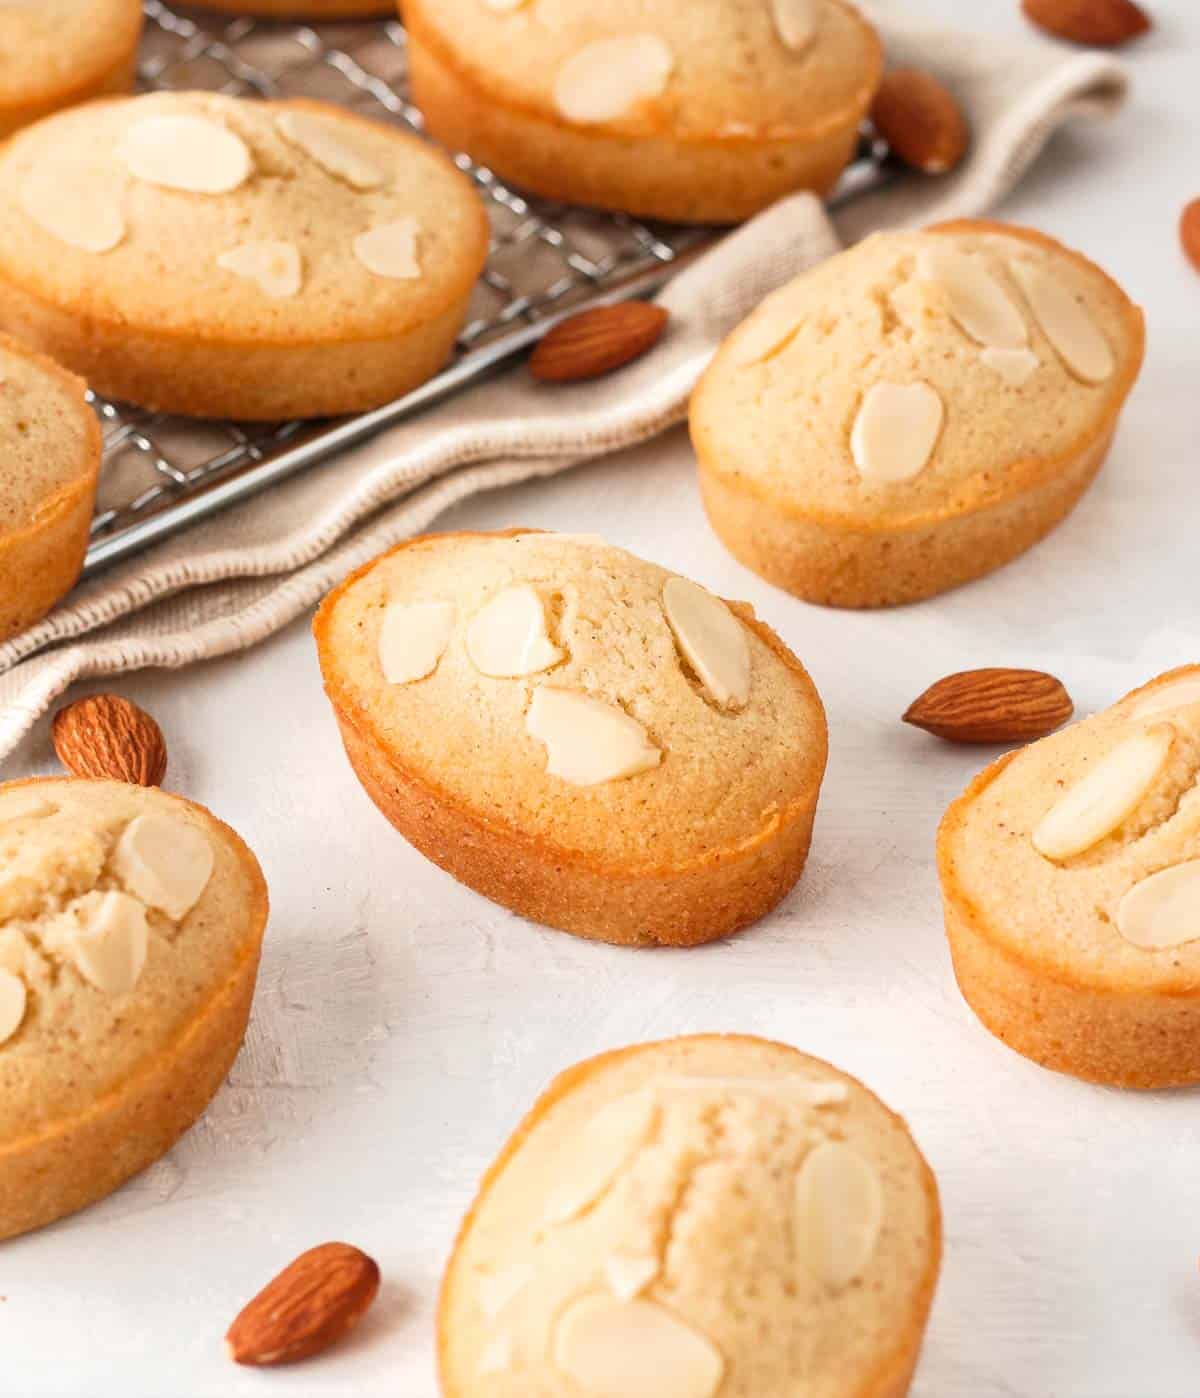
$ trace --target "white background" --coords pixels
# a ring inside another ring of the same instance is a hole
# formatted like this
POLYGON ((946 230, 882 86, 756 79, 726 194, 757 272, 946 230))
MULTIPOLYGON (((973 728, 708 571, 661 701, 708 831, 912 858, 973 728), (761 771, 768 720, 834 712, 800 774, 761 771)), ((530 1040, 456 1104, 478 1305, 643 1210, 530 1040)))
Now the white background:
MULTIPOLYGON (((910 699, 945 672, 978 665, 1036 665, 1060 674, 1085 713, 1170 665, 1200 659, 1200 280, 1177 248, 1177 213, 1200 189, 1200 17, 1189 0, 1157 1, 1158 33, 1129 51, 1135 101, 1114 124, 1063 134, 1003 212, 1078 245, 1113 273, 1149 312, 1149 358, 1106 471, 1071 520, 1040 548, 991 578, 920 606, 873 615, 820 611, 767 587, 726 555, 705 526, 684 434, 567 476, 473 502, 443 520, 446 527, 536 526, 595 531, 757 607, 809 666, 830 711, 831 756, 810 865, 799 887, 774 916, 731 942, 684 953, 629 952, 588 945, 520 921, 457 885, 408 848, 362 795, 339 749, 305 623, 246 656, 180 674, 134 676, 119 688, 157 714, 169 738, 170 784, 236 825, 262 857, 274 907, 254 1021, 232 1079, 202 1123, 156 1168, 87 1213, 0 1248, 0 1394, 142 1398, 256 1394, 432 1396, 432 1312, 440 1269, 478 1176, 536 1093, 559 1068, 609 1046, 689 1031, 734 1030, 782 1038, 851 1070, 907 1117, 940 1180, 947 1229, 944 1271, 914 1392, 922 1398, 1194 1398, 1200 1387, 1200 1102, 1194 1092, 1137 1096, 1088 1086, 1030 1065, 987 1036, 956 993, 942 932, 931 845, 940 812, 991 752, 948 749, 897 721, 910 699), (240 1304, 298 1251, 329 1238, 356 1242, 380 1260, 387 1285, 356 1339, 322 1361, 270 1376, 232 1369, 220 1340, 240 1304)), ((1022 31, 1016 0, 914 0, 914 10, 999 33, 1022 31)), ((1 774, 54 771, 45 725, 1 774)))

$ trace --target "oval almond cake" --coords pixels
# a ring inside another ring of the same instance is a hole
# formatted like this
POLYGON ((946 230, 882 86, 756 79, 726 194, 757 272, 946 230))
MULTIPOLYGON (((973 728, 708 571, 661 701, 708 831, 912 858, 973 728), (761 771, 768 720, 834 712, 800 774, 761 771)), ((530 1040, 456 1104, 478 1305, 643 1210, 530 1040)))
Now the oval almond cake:
POLYGON ((501 534, 434 534, 407 542, 352 575, 324 601, 314 625, 322 673, 350 761, 371 798, 414 846, 465 884, 529 918, 587 937, 629 945, 692 945, 725 935, 765 915, 795 885, 805 864, 828 744, 822 704, 804 667, 746 605, 724 602, 696 584, 592 537, 517 531, 501 534))
POLYGON ((846 0, 709 0, 685 5, 676 0, 401 0, 414 97, 433 135, 451 150, 463 150, 502 177, 548 198, 678 222, 738 223, 797 189, 829 191, 856 150, 860 127, 882 76, 882 45, 872 25, 846 0))
POLYGON ((489 248, 488 218, 471 182, 430 142, 330 104, 297 99, 269 102, 180 90, 112 100, 57 114, 24 130, 0 151, 0 314, 10 330, 84 376, 97 392, 147 408, 195 416, 255 420, 323 416, 367 410, 399 397, 437 373, 451 352, 489 248))
POLYGON ((142 0, 12 0, 0 5, 0 138, 56 111, 111 94, 129 92, 134 86, 139 42, 143 27, 142 0))
POLYGON ((1011 1047, 1048 1067, 1114 1086, 1157 1088, 1200 1082, 1200 684, 1200 666, 1188 666, 1162 675, 1105 710, 992 764, 947 811, 938 834, 938 861, 949 941, 960 988, 986 1027, 1011 1047))
POLYGON ((810 602, 853 608, 886 606, 921 600, 985 574, 1029 549, 1069 514, 1107 457, 1120 413, 1139 372, 1144 352, 1143 316, 1118 286, 1085 257, 1032 230, 986 221, 961 221, 923 231, 879 233, 820 264, 773 294, 725 341, 694 393, 690 417, 704 503, 712 528, 735 556, 767 580, 810 602))
POLYGON ((939 1271, 942 1230, 936 1181, 903 1122, 853 1077, 785 1045, 748 1037, 707 1035, 639 1045, 591 1059, 562 1073, 529 1112, 488 1172, 462 1227, 444 1277, 438 1319, 438 1353, 444 1398, 792 1398, 901 1398, 909 1389, 939 1271))
POLYGON ((82 568, 88 543, 102 458, 102 438, 97 416, 86 399, 87 384, 55 363, 13 339, 0 334, 0 642, 21 631, 45 615, 74 585, 82 568))
POLYGON ((36 1228, 103 1198, 167 1151, 204 1110, 234 1063, 248 1020, 269 904, 258 861, 235 832, 193 802, 150 788, 110 781, 47 779, 0 784, 0 1239, 36 1228))

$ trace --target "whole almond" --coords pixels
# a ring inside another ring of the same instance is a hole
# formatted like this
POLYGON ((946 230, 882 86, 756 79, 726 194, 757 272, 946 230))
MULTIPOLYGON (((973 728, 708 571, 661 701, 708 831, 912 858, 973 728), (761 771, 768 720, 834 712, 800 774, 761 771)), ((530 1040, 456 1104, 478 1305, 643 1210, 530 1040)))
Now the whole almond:
POLYGON ((236 1318, 225 1337, 230 1357, 237 1363, 250 1366, 281 1365, 312 1357, 336 1343, 356 1325, 377 1296, 381 1276, 377 1264, 358 1248, 342 1243, 327 1243, 303 1253, 251 1300, 236 1318))
POLYGON ((1106 47, 1118 47, 1148 31, 1153 26, 1149 16, 1134 0, 1022 0, 1023 12, 1032 22, 1057 37, 1081 44, 1106 47))
POLYGON ((903 715, 903 720, 950 742, 987 744, 1030 741, 1050 733, 1071 717, 1075 706, 1061 682, 1045 672, 1033 670, 990 668, 959 672, 943 678, 924 692, 903 715))
POLYGON ((167 750, 161 729, 152 717, 132 702, 113 694, 98 694, 79 700, 56 713, 52 726, 52 742, 62 764, 75 776, 96 779, 111 779, 144 786, 160 786, 167 767, 167 750))
POLYGON ((916 68, 898 68, 886 73, 874 101, 870 115, 877 130, 897 157, 909 166, 929 174, 945 173, 955 168, 965 155, 969 141, 968 125, 957 100, 932 74, 916 68))
POLYGON ((1185 253, 1199 272, 1200 270, 1200 197, 1188 204, 1183 211, 1180 222, 1180 238, 1185 253))
POLYGON ((565 319, 552 328, 540 342, 531 356, 529 365, 533 378, 547 382, 574 382, 601 376, 636 359, 653 347, 663 334, 668 318, 668 311, 656 305, 635 300, 591 309, 565 319))

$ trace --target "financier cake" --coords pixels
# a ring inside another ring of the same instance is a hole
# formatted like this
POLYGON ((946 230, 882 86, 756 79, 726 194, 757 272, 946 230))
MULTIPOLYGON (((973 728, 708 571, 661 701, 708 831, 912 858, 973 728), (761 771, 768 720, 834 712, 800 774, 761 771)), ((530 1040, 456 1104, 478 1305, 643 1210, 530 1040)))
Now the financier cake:
POLYGON ((675 221, 737 223, 797 188, 825 192, 834 184, 856 148, 859 126, 882 76, 882 50, 873 28, 845 0, 705 0, 705 4, 681 4, 676 0, 401 0, 407 30, 413 93, 434 136, 452 149, 463 150, 513 183, 550 198, 675 221))
POLYGON ((125 92, 132 89, 143 19, 141 0, 12 0, 0 5, 0 138, 52 112, 107 94, 125 92))
POLYGON ((1126 1087, 1157 1088, 1200 1083, 1200 667, 1194 664, 1161 676, 1104 711, 994 763, 947 811, 938 838, 938 860, 949 940, 959 987, 986 1027, 1014 1049, 1046 1066, 1090 1080, 1126 1087))
POLYGON ((823 708, 809 676, 789 650, 744 604, 724 602, 696 584, 592 537, 518 532, 432 535, 407 542, 354 574, 326 599, 314 626, 324 680, 350 761, 369 795, 401 833, 425 855, 478 892, 532 919, 586 937, 627 945, 693 945, 725 935, 763 916, 793 887, 806 860, 828 745, 823 708))
POLYGON ((102 1198, 164 1153, 204 1110, 234 1061, 247 1023, 267 911, 267 893, 257 861, 237 835, 200 806, 154 789, 107 781, 43 780, 0 785, 0 1239, 34 1229, 102 1198))
POLYGON ((563 1073, 533 1107, 485 1177, 460 1233, 442 1285, 438 1348, 443 1398, 809 1398, 900 1398, 908 1392, 936 1283, 942 1248, 936 1181, 902 1120, 850 1076, 787 1046, 747 1037, 699 1036, 631 1047, 587 1061, 563 1073))
POLYGON ((983 221, 960 221, 923 231, 878 234, 816 267, 771 296, 723 345, 694 394, 690 418, 704 502, 714 530, 733 554, 764 578, 809 601, 841 607, 874 607, 917 601, 985 574, 1030 548, 1067 516, 1102 465, 1144 354, 1143 316, 1113 281, 1084 257, 1032 230, 983 221))
POLYGON ((103 444, 97 418, 86 400, 84 382, 6 336, 0 335, 0 642, 41 618, 75 584, 86 552, 103 444))
POLYGON ((98 392, 150 408, 193 415, 259 419, 327 415, 369 409, 401 395, 435 374, 450 353, 488 249, 487 219, 474 189, 445 156, 418 138, 329 105, 306 101, 262 102, 186 91, 120 99, 58 114, 22 132, 0 152, 0 315, 11 330, 80 373, 98 392))

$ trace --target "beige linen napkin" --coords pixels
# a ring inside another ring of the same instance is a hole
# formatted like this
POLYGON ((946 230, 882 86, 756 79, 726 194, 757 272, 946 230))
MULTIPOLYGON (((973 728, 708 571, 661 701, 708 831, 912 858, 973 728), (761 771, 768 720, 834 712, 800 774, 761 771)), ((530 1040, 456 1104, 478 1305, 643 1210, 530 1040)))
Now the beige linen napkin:
POLYGON ((969 35, 920 27, 901 17, 894 2, 869 6, 884 32, 891 63, 931 67, 953 88, 969 114, 974 135, 971 156, 957 173, 939 180, 908 177, 843 209, 834 228, 819 202, 804 194, 786 200, 731 235, 677 277, 659 299, 671 312, 670 332, 651 355, 596 384, 549 388, 534 384, 522 366, 120 566, 76 590, 50 617, 0 647, 0 762, 10 755, 35 722, 74 680, 152 666, 179 667, 253 646, 308 610, 348 572, 392 544, 427 528, 445 508, 469 495, 544 475, 648 439, 684 418, 689 392, 720 341, 769 291, 871 229, 984 213, 1013 187, 1058 125, 1074 117, 1103 115, 1118 108, 1127 90, 1124 70, 1110 58, 1071 51, 1036 38, 1007 45, 969 35))

